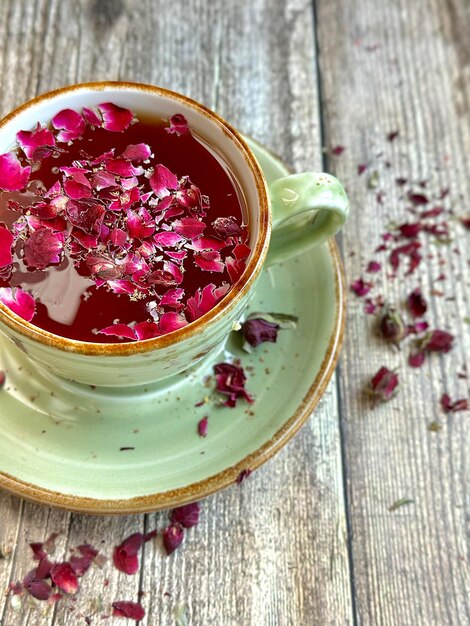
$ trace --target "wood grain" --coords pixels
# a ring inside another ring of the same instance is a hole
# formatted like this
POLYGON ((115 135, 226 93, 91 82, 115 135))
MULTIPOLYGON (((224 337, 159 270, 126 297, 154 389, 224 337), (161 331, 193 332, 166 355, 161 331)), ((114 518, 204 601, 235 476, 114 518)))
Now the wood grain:
POLYGON ((421 191, 431 196, 450 186, 450 195, 439 203, 459 214, 469 211, 468 153, 470 148, 469 98, 469 68, 470 14, 468 2, 431 0, 384 2, 373 0, 317 1, 317 26, 327 147, 343 144, 344 154, 329 159, 329 167, 346 183, 354 216, 344 234, 344 249, 350 281, 362 275, 377 282, 376 290, 397 306, 418 285, 431 304, 427 317, 432 326, 447 329, 456 335, 456 345, 451 354, 429 358, 421 370, 411 370, 406 363, 407 349, 400 353, 389 350, 373 335, 371 318, 363 314, 363 302, 351 294, 347 326, 349 334, 341 368, 341 404, 354 584, 358 623, 364 626, 466 625, 470 623, 470 589, 468 571, 470 450, 469 414, 460 412, 446 419, 439 407, 440 394, 447 391, 452 398, 469 396, 469 380, 456 377, 470 361, 470 327, 462 321, 470 312, 469 234, 455 221, 451 222, 452 244, 436 246, 430 237, 423 239, 424 264, 407 280, 400 269, 398 281, 385 278, 385 271, 376 277, 363 271, 371 257, 387 263, 386 256, 373 253, 388 222, 413 221, 403 191, 394 178, 407 177, 419 192, 418 181, 428 181, 421 191), (381 365, 398 368, 402 383, 397 398, 373 411, 361 389, 381 365), (416 502, 390 512, 389 507, 403 496, 416 502), (375 169, 379 174, 379 187, 370 190, 366 181, 375 169), (436 419, 443 425, 440 432, 429 432, 428 425, 436 419), (385 136, 397 129, 400 134, 390 143, 385 136), (369 167, 361 177, 357 172, 359 163, 369 167), (377 192, 383 192, 383 204, 377 200, 377 192), (430 296, 434 288, 444 293, 430 296), (442 272, 448 277, 443 281, 438 280, 442 272))
MULTIPOLYGON (((0 4, 0 73, 2 80, 0 107, 2 114, 36 94, 66 84, 87 80, 118 79, 155 83, 187 94, 215 109, 241 129, 275 149, 294 169, 321 168, 320 131, 311 3, 307 0, 256 0, 249 2, 190 0, 186 2, 111 0, 76 1, 3 0, 0 4)), ((13 607, 10 599, 0 595, 0 612, 3 626, 76 625, 95 612, 100 600, 106 613, 114 599, 137 599, 140 590, 147 613, 143 624, 240 625, 344 625, 353 623, 336 386, 332 384, 308 425, 285 450, 239 487, 234 487, 203 502, 202 523, 188 533, 184 547, 169 559, 164 556, 159 541, 145 545, 140 574, 128 578, 107 564, 102 571, 96 567, 83 578, 82 591, 76 603, 63 603, 48 609, 37 603, 24 603, 19 610, 13 607)), ((85 540, 101 547, 109 557, 113 546, 133 531, 165 527, 166 514, 117 518, 85 517, 50 510, 1 494, 0 544, 6 543, 14 549, 9 559, 0 561, 0 587, 25 576, 31 565, 27 541, 44 539, 50 532, 62 530, 56 557, 68 555, 70 549, 85 540)), ((101 623, 98 611, 92 623, 101 623)))

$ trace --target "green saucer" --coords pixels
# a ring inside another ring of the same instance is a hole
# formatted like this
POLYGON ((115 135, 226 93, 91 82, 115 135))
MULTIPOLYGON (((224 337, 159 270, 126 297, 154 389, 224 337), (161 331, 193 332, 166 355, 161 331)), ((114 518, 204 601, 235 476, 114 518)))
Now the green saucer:
MULTIPOLYGON (((342 339, 344 320, 343 272, 336 245, 332 242, 263 272, 248 310, 291 314, 299 318, 297 330, 280 331, 277 344, 262 344, 250 354, 243 352, 236 334, 220 350, 191 371, 160 383, 130 390, 96 389, 66 381, 36 370, 17 349, 0 340, 0 368, 7 371, 7 382, 1 393, 0 416, 0 486, 22 497, 52 506, 88 513, 123 514, 169 508, 204 497, 235 482, 242 471, 258 467, 288 442, 306 420, 318 402, 334 370, 342 339), (248 377, 246 387, 256 400, 251 406, 241 399, 234 408, 219 407, 211 376, 213 363, 239 357, 248 377), (197 432, 197 423, 208 415, 208 436, 200 437, 197 432)), ((249 142, 270 182, 289 173, 284 165, 257 143, 249 142)))

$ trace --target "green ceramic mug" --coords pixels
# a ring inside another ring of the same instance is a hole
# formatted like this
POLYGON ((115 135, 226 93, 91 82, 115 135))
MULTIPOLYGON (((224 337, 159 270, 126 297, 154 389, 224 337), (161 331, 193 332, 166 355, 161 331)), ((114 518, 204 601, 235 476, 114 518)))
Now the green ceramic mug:
POLYGON ((268 189, 263 173, 253 154, 239 133, 217 115, 202 105, 177 93, 149 85, 113 82, 100 82, 67 87, 41 96, 19 107, 0 122, 0 154, 12 149, 18 130, 32 128, 39 122, 47 124, 56 113, 65 108, 80 110, 107 100, 141 114, 152 114, 167 118, 179 112, 186 117, 193 132, 216 151, 234 174, 245 197, 249 220, 251 253, 244 273, 223 299, 209 312, 190 324, 169 334, 144 341, 108 344, 82 342, 54 335, 24 320, 0 303, 0 330, 12 343, 12 350, 21 349, 38 368, 80 383, 113 387, 136 386, 167 378, 191 367, 225 340, 247 304, 264 264, 278 262, 322 243, 337 232, 345 222, 348 212, 348 201, 342 185, 332 175, 308 173, 297 174, 278 180, 268 189))

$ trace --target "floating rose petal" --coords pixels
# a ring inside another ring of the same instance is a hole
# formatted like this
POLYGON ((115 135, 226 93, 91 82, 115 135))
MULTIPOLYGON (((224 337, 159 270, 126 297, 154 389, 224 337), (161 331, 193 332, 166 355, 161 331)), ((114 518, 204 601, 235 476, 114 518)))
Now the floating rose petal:
POLYGON ((12 251, 12 247, 14 239, 13 235, 5 225, 0 223, 0 269, 10 265, 13 260, 12 251))
POLYGON ((57 133, 57 141, 64 142, 74 141, 82 136, 86 126, 85 120, 83 118, 78 112, 71 109, 64 109, 54 116, 51 121, 53 127, 61 132, 57 133))
POLYGON ((237 282, 243 273, 246 267, 246 263, 242 261, 237 260, 232 257, 226 257, 225 262, 229 275, 233 283, 237 282))
POLYGON ((92 196, 92 192, 89 186, 84 185, 74 180, 66 180, 64 183, 64 192, 69 198, 74 199, 88 198, 92 196))
POLYGON ((0 155, 0 190, 7 191, 20 191, 25 187, 29 180, 31 172, 31 167, 27 166, 23 167, 15 154, 12 152, 0 155))
POLYGON ((119 228, 115 228, 110 231, 109 240, 111 244, 117 247, 122 247, 126 244, 127 240, 127 233, 123 230, 119 228))
POLYGON ((175 312, 165 312, 160 318, 159 323, 159 327, 162 334, 170 333, 179 329, 187 325, 188 323, 184 316, 175 312))
POLYGON ((442 408, 446 413, 453 412, 465 411, 469 409, 469 403, 468 399, 462 399, 451 401, 450 396, 445 392, 441 397, 440 403, 442 408))
POLYGON ((169 133, 174 133, 179 136, 189 131, 188 123, 185 117, 181 114, 176 114, 171 117, 169 121, 170 125, 165 130, 169 133))
POLYGON ((135 176, 133 176, 129 178, 122 178, 121 181, 121 187, 125 190, 127 191, 134 188, 134 187, 138 187, 139 183, 139 179, 135 176))
POLYGON ((262 343, 267 342, 275 343, 277 339, 278 331, 280 327, 278 324, 270 322, 261 318, 252 318, 254 319, 249 319, 242 324, 241 331, 246 342, 253 347, 255 347, 262 343))
POLYGON ((184 290, 180 288, 171 289, 166 292, 163 296, 160 302, 160 306, 163 307, 167 306, 171 308, 181 309, 183 306, 180 301, 184 295, 184 290))
POLYGON ((128 160, 133 161, 138 163, 147 160, 151 154, 151 150, 150 146, 144 143, 140 143, 138 144, 132 144, 128 145, 122 154, 122 157, 128 160))
POLYGON ((357 296, 362 297, 368 293, 371 289, 373 285, 369 282, 365 281, 361 278, 360 278, 353 281, 350 286, 351 289, 357 296))
POLYGON ((181 544, 184 538, 184 530, 180 525, 176 524, 172 524, 163 531, 163 541, 164 545, 167 555, 172 554, 181 544))
POLYGON ((207 436, 208 424, 208 418, 209 417, 205 416, 198 422, 197 429, 198 435, 202 437, 206 437, 207 436))
POLYGON ((245 244, 244 243, 240 243, 234 247, 232 252, 236 259, 240 261, 245 261, 248 257, 251 252, 251 248, 245 244))
POLYGON ((98 191, 111 187, 116 187, 116 179, 114 175, 108 172, 104 171, 99 171, 94 174, 92 180, 92 184, 94 189, 98 191))
POLYGON ((33 559, 41 561, 43 559, 47 557, 47 554, 45 550, 44 551, 44 546, 43 542, 32 542, 29 544, 33 552, 33 559))
POLYGON ((103 118, 103 127, 107 130, 115 132, 120 132, 128 128, 134 118, 133 113, 129 110, 108 102, 100 104, 98 108, 103 118))
POLYGON ((171 172, 168 168, 161 164, 157 164, 155 168, 154 172, 149 180, 151 188, 159 198, 163 198, 169 195, 171 190, 176 190, 178 186, 178 180, 176 175, 171 172))
POLYGON ((57 216, 58 212, 57 208, 53 204, 49 204, 42 202, 36 203, 29 207, 29 212, 33 215, 41 219, 49 220, 54 218, 57 216))
POLYGON ((124 324, 115 324, 102 329, 99 332, 99 333, 110 336, 115 336, 119 338, 128 339, 135 341, 137 338, 135 332, 128 325, 124 324))
POLYGON ((182 218, 179 220, 175 220, 173 223, 173 228, 175 232, 189 239, 194 239, 200 235, 201 235, 205 228, 205 224, 201 221, 195 218, 182 218))
POLYGON ((228 397, 224 405, 232 408, 236 406, 236 402, 238 398, 243 398, 249 403, 253 403, 253 398, 247 392, 245 388, 246 377, 242 367, 238 365, 227 363, 219 363, 214 366, 214 372, 216 376, 216 391, 228 397))
POLYGON ((101 127, 102 123, 102 119, 96 110, 84 107, 82 111, 83 116, 86 122, 91 126, 97 127, 101 127))
POLYGON ((200 506, 198 502, 194 502, 174 509, 171 513, 170 519, 173 524, 179 524, 185 528, 190 528, 197 525, 199 522, 199 518, 200 506))
POLYGON ((54 564, 51 570, 50 574, 52 581, 56 584, 58 588, 66 593, 75 593, 78 589, 78 581, 77 576, 71 566, 68 562, 58 564, 54 564))
POLYGON ((150 237, 155 230, 155 223, 151 216, 146 209, 142 207, 138 213, 131 210, 127 211, 127 225, 129 236, 133 238, 144 239, 150 237))
MULTIPOLYGON (((212 237, 207 237, 201 236, 191 241, 190 248, 197 251, 203 251, 207 250, 214 251, 219 251, 228 245, 226 242, 216 238, 212 237)), ((248 247, 248 255, 250 251, 248 247)))
POLYGON ((15 313, 27 321, 31 321, 35 313, 35 300, 29 293, 22 290, 21 288, 17 287, 13 289, 9 287, 0 287, 0 301, 13 311, 15 313))
POLYGON ((16 136, 18 143, 28 159, 36 161, 51 155, 54 150, 55 144, 55 138, 51 131, 38 123, 36 128, 32 131, 19 131, 16 136))
POLYGON ((153 322, 143 321, 144 322, 137 323, 134 328, 135 334, 138 340, 142 340, 151 339, 158 336, 162 334, 159 329, 158 325, 153 322))
POLYGON ((169 232, 162 231, 153 236, 153 240, 156 245, 161 248, 174 247, 178 244, 183 241, 182 237, 178 234, 174 232, 168 231, 169 232))
POLYGON ((391 399, 395 393, 399 383, 398 377, 397 373, 388 369, 387 367, 383 366, 378 371, 371 380, 369 384, 369 393, 381 401, 387 401, 391 399))
POLYGON ((164 271, 170 273, 173 277, 176 284, 179 285, 183 280, 183 275, 182 271, 179 266, 171 261, 165 261, 163 265, 164 271))
POLYGON ((98 550, 89 544, 83 544, 77 547, 77 549, 80 552, 81 556, 71 556, 69 561, 72 568, 78 577, 83 576, 89 568, 94 560, 98 555, 98 550))
POLYGON ((121 266, 117 266, 113 260, 103 255, 90 253, 86 256, 85 261, 89 269, 91 274, 95 275, 99 278, 105 280, 114 280, 122 275, 123 270, 121 266))
POLYGON ((67 203, 66 208, 67 216, 72 224, 88 233, 100 233, 100 229, 106 212, 104 206, 99 200, 92 198, 85 198, 78 200, 74 200, 70 199, 67 203))
POLYGON ((237 237, 241 235, 242 231, 235 218, 233 217, 220 217, 215 219, 212 223, 213 228, 218 237, 225 240, 230 237, 237 237))
POLYGON ((422 295, 421 291, 418 287, 417 289, 410 293, 407 299, 408 308, 410 312, 414 318, 422 317, 426 313, 427 309, 427 304, 425 300, 422 295))
POLYGON ((186 315, 189 320, 192 321, 199 318, 213 308, 218 301, 227 293, 230 287, 227 283, 218 288, 211 282, 202 289, 198 289, 193 297, 188 298, 187 302, 186 315))
POLYGON ((106 171, 119 176, 126 177, 138 176, 142 175, 143 171, 142 167, 134 167, 130 162, 123 158, 109 158, 106 163, 106 171))
MULTIPOLYGON (((125 210, 134 204, 139 201, 140 193, 138 188, 131 188, 130 190, 123 193, 117 199, 110 203, 108 207, 110 210, 117 211, 125 210)), ((140 208, 139 213, 148 215, 149 220, 152 219, 144 207, 140 208)))
POLYGON ((24 259, 28 267, 41 270, 45 269, 48 265, 60 263, 62 253, 64 246, 65 237, 63 233, 59 232, 54 232, 49 229, 40 229, 32 233, 26 241, 24 245, 24 259))
POLYGON ((145 615, 145 611, 141 604, 135 602, 127 601, 116 601, 112 603, 113 613, 113 617, 121 617, 134 620, 139 621, 143 619, 145 615))
POLYGON ((224 272, 225 268, 224 264, 221 260, 220 254, 216 251, 205 251, 194 254, 194 260, 197 266, 204 271, 215 272, 224 272))

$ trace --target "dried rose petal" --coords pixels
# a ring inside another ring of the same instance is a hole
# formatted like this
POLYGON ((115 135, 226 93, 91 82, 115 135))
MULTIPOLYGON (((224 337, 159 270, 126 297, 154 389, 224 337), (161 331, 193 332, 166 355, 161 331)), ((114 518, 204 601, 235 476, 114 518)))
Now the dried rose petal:
POLYGON ((413 239, 416 238, 421 230, 421 223, 402 223, 398 228, 402 237, 413 239))
POLYGON ((248 393, 245 388, 246 377, 241 366, 229 363, 220 363, 213 366, 214 372, 216 376, 216 391, 228 397, 224 405, 232 408, 236 406, 236 402, 238 398, 243 398, 249 403, 253 403, 253 399, 248 393))
POLYGON ((170 121, 170 126, 165 129, 168 133, 174 133, 178 136, 188 132, 189 128, 188 123, 185 117, 181 114, 175 114, 170 118, 169 123, 170 121))
POLYGON ((205 224, 201 221, 195 218, 189 218, 185 217, 178 220, 173 221, 173 230, 180 235, 188 239, 194 239, 201 235, 205 228, 205 224))
POLYGON ((342 154, 344 152, 345 148, 345 147, 341 145, 336 145, 338 146, 333 147, 331 151, 332 154, 336 156, 338 156, 342 154))
POLYGON ((29 586, 28 590, 31 595, 35 598, 43 601, 48 600, 51 594, 52 590, 49 584, 43 580, 33 580, 29 586))
POLYGON ((279 324, 269 322, 261 318, 256 318, 252 319, 249 319, 243 323, 241 330, 244 338, 253 348, 264 342, 276 342, 279 328, 280 328, 279 324))
POLYGON ((429 201, 427 197, 425 195, 417 193, 409 192, 408 195, 408 199, 415 205, 424 205, 428 203, 429 201))
POLYGON ((242 231, 235 218, 233 217, 220 217, 215 219, 212 223, 213 228, 218 237, 225 240, 230 237, 236 237, 241 235, 242 231))
POLYGON ((107 103, 102 103, 97 107, 103 118, 103 126, 106 130, 114 132, 120 132, 128 128, 134 118, 133 113, 129 110, 118 106, 109 102, 107 103))
POLYGON ((202 437, 206 437, 207 436, 208 426, 208 418, 209 417, 205 416, 198 422, 197 429, 198 434, 202 437))
POLYGON ((49 229, 40 229, 32 233, 26 241, 24 245, 24 260, 28 267, 43 270, 49 265, 56 264, 60 262, 65 240, 64 234, 60 232, 54 232, 49 229))
POLYGON ((163 541, 164 545, 167 555, 172 554, 181 544, 184 538, 184 531, 182 527, 178 524, 172 524, 163 531, 163 541))
POLYGON ((14 240, 14 236, 4 224, 0 223, 0 269, 8 266, 12 263, 13 259, 12 252, 12 247, 14 240))
POLYGON ((92 198, 84 198, 79 200, 68 200, 66 210, 68 218, 72 224, 88 233, 99 233, 106 212, 104 206, 99 200, 92 198))
POLYGON ((368 293, 371 289, 373 285, 371 282, 365 281, 361 278, 360 278, 353 281, 350 286, 351 289, 357 296, 362 297, 368 293))
POLYGON ((429 326, 427 322, 425 321, 421 321, 411 325, 409 323, 407 326, 407 334, 419 334, 427 330, 429 326))
POLYGON ((199 522, 199 518, 200 506, 198 502, 195 502, 175 508, 171 513, 170 519, 173 524, 179 524, 185 528, 190 528, 197 525, 199 522))
POLYGON ((225 284, 217 288, 212 282, 202 289, 198 289, 193 297, 188 298, 187 302, 186 315, 189 321, 194 321, 212 309, 215 305, 229 290, 229 285, 225 284))
POLYGON ((174 247, 184 240, 182 238, 179 234, 171 231, 162 231, 153 236, 153 241, 157 246, 161 248, 174 247))
POLYGON ((29 293, 22 290, 21 288, 17 287, 13 289, 9 287, 0 287, 0 301, 13 311, 15 313, 27 321, 31 321, 35 313, 35 300, 29 293))
POLYGON ((53 152, 55 144, 55 138, 51 131, 38 123, 36 128, 32 131, 26 131, 22 130, 17 133, 16 138, 18 143, 28 159, 35 161, 48 156, 53 152))
POLYGON ((104 171, 100 171, 93 174, 92 181, 93 188, 98 191, 112 187, 116 187, 117 183, 116 182, 116 177, 112 174, 108 172, 104 171))
POLYGON ((134 620, 139 621, 143 619, 145 615, 145 611, 141 604, 139 603, 128 601, 116 601, 112 603, 113 613, 112 612, 113 617, 121 617, 134 620))
POLYGON ((144 322, 137 323, 134 327, 135 334, 138 340, 142 340, 151 339, 158 336, 162 334, 161 329, 159 329, 158 325, 153 322, 144 321, 144 322))
POLYGON ((453 345, 454 336, 448 332, 441 330, 437 329, 430 332, 425 338, 423 344, 424 349, 429 352, 434 352, 447 353, 452 349, 453 345))
POLYGON ((106 327, 98 331, 103 334, 110 336, 115 336, 121 338, 129 339, 133 341, 137 339, 135 332, 128 325, 124 324, 114 324, 114 325, 106 327))
MULTIPOLYGON (((197 238, 192 240, 189 246, 192 250, 199 251, 219 251, 228 245, 226 242, 216 238, 212 237, 207 237, 201 236, 197 238)), ((244 247, 248 248, 248 253, 245 257, 249 254, 251 250, 246 246, 244 247)))
POLYGON ((445 392, 441 397, 440 403, 443 410, 447 413, 452 412, 465 411, 469 409, 469 403, 468 399, 459 399, 451 402, 450 396, 445 392))
POLYGON ((216 251, 202 251, 202 252, 194 254, 194 261, 198 267, 204 271, 215 272, 224 272, 225 266, 221 259, 220 253, 216 251))
POLYGON ((414 271, 419 264, 422 258, 419 252, 421 245, 418 241, 413 241, 393 249, 390 255, 390 261, 392 268, 396 271, 400 264, 400 257, 404 255, 409 257, 410 261, 409 267, 406 273, 408 275, 414 271))
POLYGON ((238 475, 236 480, 236 484, 240 485, 244 480, 250 476, 253 470, 250 468, 246 468, 241 471, 238 475))
POLYGON ((425 352, 422 350, 421 350, 410 353, 408 360, 409 365, 412 367, 417 368, 422 366, 425 360, 425 352))
POLYGON ((123 158, 139 163, 148 159, 151 154, 151 150, 150 146, 144 143, 140 143, 138 144, 132 144, 128 145, 122 154, 123 158))
POLYGON ((407 299, 408 308, 413 317, 417 318, 422 316, 426 313, 427 309, 427 303, 423 297, 420 289, 416 288, 413 292, 410 293, 407 299))
POLYGON ((188 323, 184 316, 175 312, 165 312, 160 318, 159 323, 159 327, 162 334, 170 333, 179 329, 187 325, 188 323))
POLYGON ((31 167, 27 166, 23 167, 15 154, 12 152, 0 155, 0 190, 7 191, 20 191, 25 187, 29 180, 31 172, 31 167))
POLYGON ((86 128, 86 124, 84 119, 78 112, 71 109, 64 109, 54 116, 51 121, 53 127, 60 131, 57 135, 57 141, 62 142, 66 142, 73 141, 81 137, 86 128))
POLYGON ((379 327, 381 336, 384 340, 389 341, 395 345, 398 346, 401 341, 407 336, 407 329, 401 315, 392 307, 386 304, 382 310, 379 327))
POLYGON ((381 401, 386 401, 390 400, 396 391, 399 382, 397 373, 388 369, 387 367, 383 366, 378 371, 371 380, 369 384, 369 393, 381 401))
POLYGON ((237 282, 242 275, 246 267, 246 263, 233 258, 229 256, 230 257, 226 257, 225 262, 227 269, 230 278, 233 283, 237 282))
POLYGON ((367 167, 367 165, 365 164, 359 164, 357 167, 357 174, 360 175, 366 171, 367 167))
POLYGON ((392 131, 387 134, 387 140, 390 142, 394 141, 399 135, 399 131, 397 130, 393 131, 392 131))
POLYGON ((139 560, 137 554, 143 544, 144 539, 142 533, 134 533, 134 534, 125 539, 120 545, 114 548, 113 557, 113 563, 118 570, 130 575, 137 573, 139 566, 139 560))
POLYGON ((74 180, 66 180, 64 183, 64 191, 67 196, 72 199, 76 199, 87 198, 92 197, 92 192, 89 185, 84 185, 74 180))
POLYGON ((52 581, 56 584, 58 588, 66 593, 75 593, 78 589, 78 579, 70 563, 66 562, 62 563, 56 564, 52 567, 50 574, 52 581))
POLYGON ((168 169, 168 168, 161 164, 157 164, 152 175, 149 180, 150 186, 159 199, 169 195, 171 190, 176 190, 178 186, 178 177, 168 169))
POLYGON ((365 270, 369 273, 376 273, 380 271, 382 266, 381 265, 379 262, 375 261, 370 261, 367 267, 367 270, 365 270))

